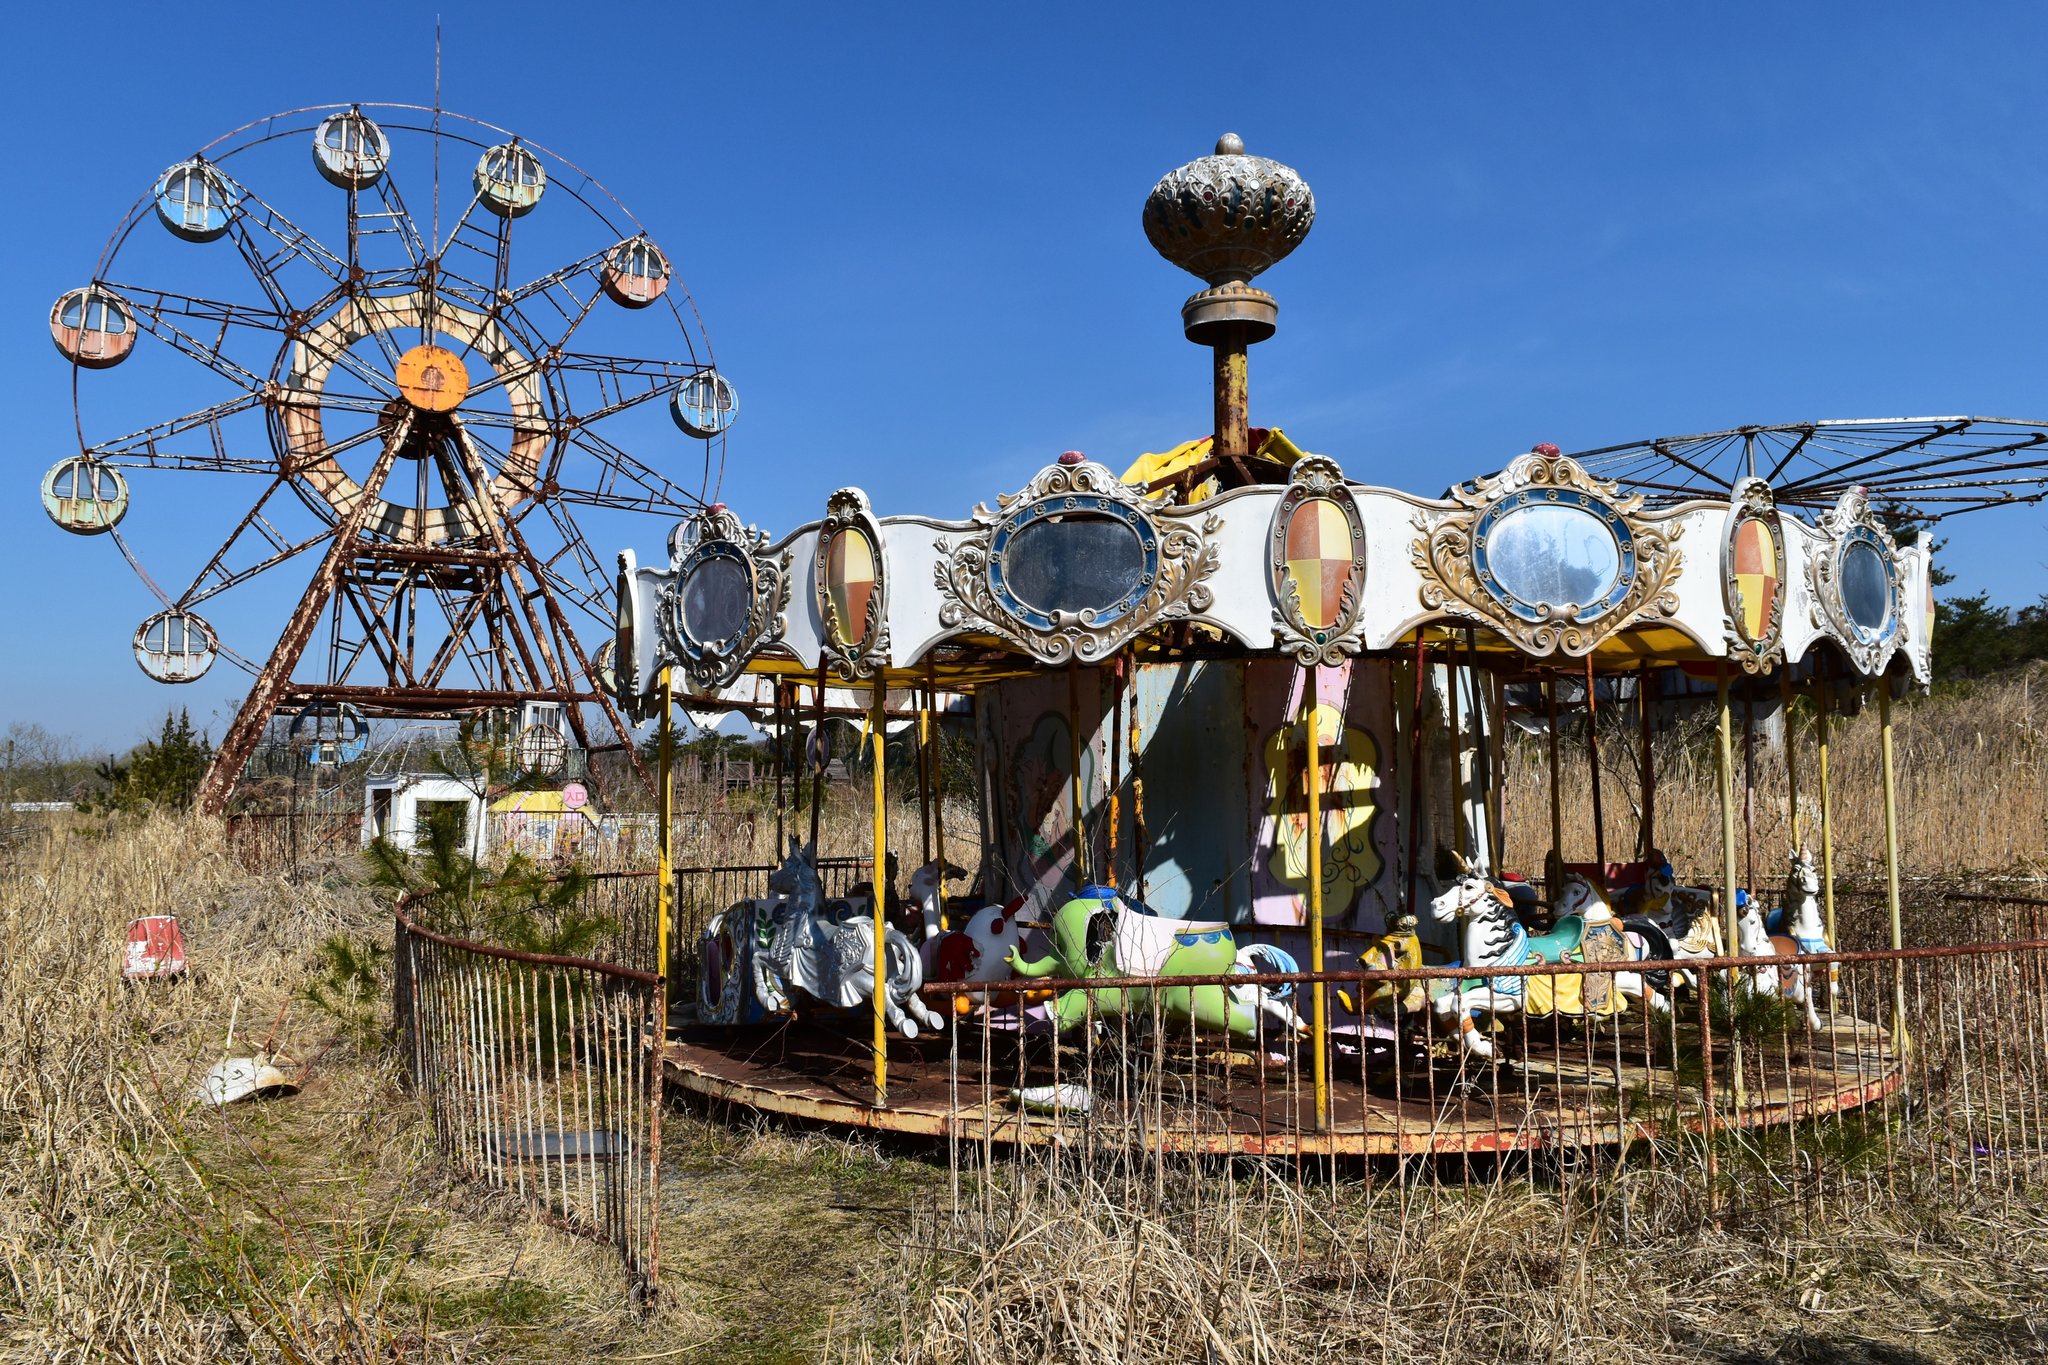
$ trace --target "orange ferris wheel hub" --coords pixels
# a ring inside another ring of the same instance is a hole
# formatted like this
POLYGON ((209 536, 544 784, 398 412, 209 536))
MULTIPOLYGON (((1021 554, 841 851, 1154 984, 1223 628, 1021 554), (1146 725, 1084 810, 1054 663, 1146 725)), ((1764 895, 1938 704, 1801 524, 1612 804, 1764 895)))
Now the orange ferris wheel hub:
POLYGON ((407 401, 420 410, 442 413, 454 410, 469 393, 470 381, 466 368, 457 353, 437 345, 424 344, 413 347, 401 356, 396 367, 396 377, 400 391, 407 401))

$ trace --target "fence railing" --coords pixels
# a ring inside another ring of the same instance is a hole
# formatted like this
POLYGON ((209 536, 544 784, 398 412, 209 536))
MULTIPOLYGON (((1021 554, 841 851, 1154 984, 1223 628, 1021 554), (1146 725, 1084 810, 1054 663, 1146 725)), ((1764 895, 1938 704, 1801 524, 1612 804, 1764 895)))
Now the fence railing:
POLYGON ((406 897, 395 910, 395 1010, 398 1032, 413 1081, 428 1101, 440 1151, 462 1173, 507 1191, 551 1223, 615 1246, 644 1302, 658 1283, 663 1009, 660 978, 652 972, 593 960, 532 954, 459 939, 421 927, 417 918, 433 909, 430 897, 406 897))

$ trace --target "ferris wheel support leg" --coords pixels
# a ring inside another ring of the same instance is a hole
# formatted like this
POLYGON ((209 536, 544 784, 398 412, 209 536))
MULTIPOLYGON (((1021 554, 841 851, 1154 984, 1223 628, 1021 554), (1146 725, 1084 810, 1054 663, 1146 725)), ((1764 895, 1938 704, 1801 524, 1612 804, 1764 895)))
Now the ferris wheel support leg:
POLYGON ((221 814, 281 697, 340 580, 344 568, 356 554, 361 531, 381 503, 380 492, 411 429, 413 419, 409 413, 396 423, 362 486, 361 494, 338 524, 326 554, 280 636, 278 644, 225 733, 197 793, 196 806, 205 815, 221 814))

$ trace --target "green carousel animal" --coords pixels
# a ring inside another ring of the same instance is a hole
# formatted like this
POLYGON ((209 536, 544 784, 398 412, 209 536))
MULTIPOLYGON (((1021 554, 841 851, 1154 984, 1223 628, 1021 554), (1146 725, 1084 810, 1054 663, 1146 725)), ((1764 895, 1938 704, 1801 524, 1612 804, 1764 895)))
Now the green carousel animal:
POLYGON ((1034 978, 1106 979, 1124 977, 1159 977, 1163 983, 1155 987, 1074 987, 1061 992, 1050 1008, 1058 1029, 1063 1032, 1084 1022, 1091 1009, 1100 1017, 1149 1014, 1156 1003, 1163 1019, 1186 1022, 1250 1039, 1258 1036, 1263 1013, 1291 1032, 1301 1024, 1285 1001, 1256 986, 1170 985, 1166 978, 1231 974, 1239 955, 1227 923, 1167 919, 1133 911, 1110 896, 1071 899, 1056 911, 1047 930, 1053 952, 1035 961, 1026 961, 1013 946, 1006 959, 1019 976, 1034 978))

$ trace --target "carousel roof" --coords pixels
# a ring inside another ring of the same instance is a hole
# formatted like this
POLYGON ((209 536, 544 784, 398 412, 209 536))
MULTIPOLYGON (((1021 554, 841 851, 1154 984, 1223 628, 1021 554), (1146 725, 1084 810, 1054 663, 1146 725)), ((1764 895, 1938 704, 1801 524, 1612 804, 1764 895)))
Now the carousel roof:
POLYGON ((1123 477, 1072 452, 964 519, 875 515, 861 489, 834 492, 822 518, 775 540, 721 504, 678 525, 659 568, 622 553, 614 689, 634 710, 645 710, 663 667, 676 668, 678 692, 720 695, 744 672, 955 689, 1048 666, 1098 663, 1128 649, 1141 657, 1282 654, 1310 664, 1448 640, 1501 662, 1613 672, 1665 665, 1725 665, 1750 674, 1803 663, 1825 644, 1848 671, 1872 678, 1897 665, 1926 681, 1932 620, 1931 537, 1902 546, 1884 519, 1904 488, 1891 462, 1909 427, 1927 449, 1990 460, 2022 437, 2048 445, 2048 432, 1986 421, 1932 420, 1756 428, 1566 456, 1546 445, 1435 500, 1347 480, 1337 463, 1263 431, 1251 458, 1223 468, 1194 442, 1143 460, 1123 477), (1817 501, 1849 460, 1884 483, 1843 485, 1827 503, 1817 501))

